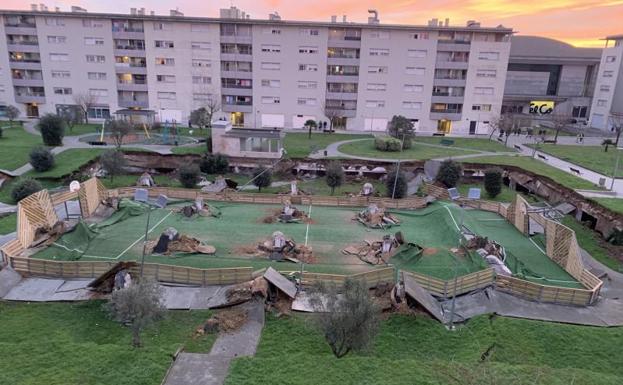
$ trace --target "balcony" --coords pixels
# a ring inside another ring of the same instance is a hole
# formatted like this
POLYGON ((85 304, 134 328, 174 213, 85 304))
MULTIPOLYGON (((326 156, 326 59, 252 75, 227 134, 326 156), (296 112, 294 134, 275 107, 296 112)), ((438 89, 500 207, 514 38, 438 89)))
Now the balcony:
POLYGON ((32 87, 42 87, 44 86, 44 82, 42 78, 14 78, 12 79, 14 87, 15 86, 32 87))
POLYGON ((244 104, 230 104, 222 103, 222 110, 225 112, 235 112, 252 113, 253 111, 253 106, 249 104, 250 105, 244 104))
POLYGON ((117 87, 118 91, 130 91, 147 92, 148 90, 148 86, 146 81, 142 82, 119 82, 117 83, 117 87))
POLYGON ((326 95, 326 99, 341 100, 348 100, 352 101, 353 100, 357 100, 358 96, 357 92, 331 92, 327 90, 326 95))
POLYGON ((468 69, 469 64, 468 60, 460 60, 456 59, 452 60, 449 60, 437 59, 435 67, 441 69, 454 69, 463 70, 468 69))
MULTIPOLYGON (((432 120, 441 120, 460 121, 462 118, 462 114, 459 112, 449 112, 437 111, 435 112, 430 112, 430 114, 429 118, 432 120)), ((450 111, 452 110, 447 110, 450 111)))
POLYGON ((471 48, 471 41, 455 40, 438 40, 438 50, 449 51, 465 52, 469 52, 471 48))
POLYGON ((20 61, 10 61, 10 68, 12 69, 33 70, 41 70, 42 68, 41 63, 37 61, 36 62, 20 61))
POLYGON ((221 52, 220 57, 222 61, 233 61, 252 62, 253 58, 252 54, 236 53, 222 53, 221 52))
POLYGON ((25 53, 37 53, 39 52, 39 48, 38 44, 24 44, 8 43, 7 46, 9 52, 13 52, 15 51, 25 53))
POLYGON ((45 103, 45 94, 43 93, 16 93, 15 96, 15 101, 18 103, 34 103, 41 104, 45 103))
POLYGON ((234 44, 236 43, 251 44, 252 42, 252 35, 248 34, 250 35, 220 35, 220 42, 223 43, 230 43, 234 44))
POLYGON ((337 116, 350 118, 354 118, 356 115, 356 106, 354 109, 338 107, 327 107, 327 112, 329 112, 336 115, 337 116))
POLYGON ((129 108, 148 108, 149 105, 148 100, 144 99, 140 99, 134 100, 135 99, 118 98, 118 103, 120 107, 129 108))
POLYGON ((352 74, 334 75, 328 74, 326 78, 326 81, 332 83, 345 83, 358 82, 358 74, 352 74))
POLYGON ((444 95, 441 93, 433 93, 431 100, 432 103, 453 104, 462 104, 464 101, 464 96, 462 95, 460 96, 444 95))
POLYGON ((327 60, 327 64, 329 65, 350 66, 358 66, 360 62, 360 58, 350 57, 328 57, 327 60))
POLYGON ((465 87, 466 83, 466 79, 461 79, 453 78, 447 77, 449 78, 434 78, 433 81, 433 85, 436 86, 461 87, 465 87))

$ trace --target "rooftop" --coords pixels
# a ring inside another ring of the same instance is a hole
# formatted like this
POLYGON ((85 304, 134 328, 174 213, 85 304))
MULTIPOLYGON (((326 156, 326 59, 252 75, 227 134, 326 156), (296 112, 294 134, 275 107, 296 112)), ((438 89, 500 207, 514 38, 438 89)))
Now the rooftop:
POLYGON ((516 35, 511 38, 510 62, 532 62, 540 60, 544 60, 551 64, 558 62, 592 62, 599 63, 601 58, 602 49, 598 48, 579 48, 560 41, 548 38, 533 36, 526 36, 516 35))

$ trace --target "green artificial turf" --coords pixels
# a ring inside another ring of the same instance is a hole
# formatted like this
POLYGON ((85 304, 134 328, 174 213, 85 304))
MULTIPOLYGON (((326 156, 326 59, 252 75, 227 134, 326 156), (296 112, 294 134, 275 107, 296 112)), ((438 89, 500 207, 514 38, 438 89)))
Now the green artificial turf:
POLYGON ((209 317, 210 311, 168 311, 165 318, 145 331, 142 336, 144 346, 139 349, 131 347, 131 334, 128 328, 109 319, 103 309, 101 300, 81 303, 0 303, 0 357, 0 384, 35 385, 39 384, 56 385, 154 385, 160 383, 171 363, 171 356, 179 347, 184 346, 191 352, 208 352, 214 340, 214 334, 196 338, 193 331, 209 317))
POLYGON ((11 214, 3 217, 0 217, 0 235, 8 234, 13 232, 16 231, 17 219, 17 215, 15 214, 11 214))
POLYGON ((411 148, 398 152, 379 151, 375 148, 373 139, 362 140, 341 145, 338 149, 341 153, 349 155, 358 156, 367 158, 384 159, 419 160, 426 160, 436 158, 448 157, 466 155, 477 153, 477 151, 473 150, 451 147, 439 147, 413 143, 411 148))
POLYGON ((321 150, 325 148, 329 145, 336 142, 357 139, 371 138, 371 135, 355 134, 328 133, 313 132, 310 140, 307 133, 286 133, 284 141, 284 147, 287 153, 287 156, 291 158, 302 158, 306 157, 315 150, 321 150))
MULTIPOLYGON (((603 146, 573 145, 545 144, 539 144, 538 150, 549 154, 569 162, 602 174, 608 176, 612 176, 616 165, 617 149, 611 145, 606 153, 603 146)), ((618 150, 620 159, 616 174, 618 178, 623 178, 623 150, 618 150)), ((534 145, 529 146, 534 148, 534 145)))

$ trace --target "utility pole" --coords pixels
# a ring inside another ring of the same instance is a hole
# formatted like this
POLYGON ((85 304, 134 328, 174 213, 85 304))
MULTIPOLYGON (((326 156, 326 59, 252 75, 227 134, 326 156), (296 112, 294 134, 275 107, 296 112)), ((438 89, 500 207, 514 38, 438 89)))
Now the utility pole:
MULTIPOLYGON (((392 192, 392 199, 396 198, 395 197, 395 192, 397 184, 397 181, 399 173, 401 161, 399 160, 398 159, 396 173, 395 177, 394 184, 392 192)), ((402 152, 403 151, 405 135, 407 135, 403 133, 403 139, 402 137, 401 147, 400 151, 402 152)))

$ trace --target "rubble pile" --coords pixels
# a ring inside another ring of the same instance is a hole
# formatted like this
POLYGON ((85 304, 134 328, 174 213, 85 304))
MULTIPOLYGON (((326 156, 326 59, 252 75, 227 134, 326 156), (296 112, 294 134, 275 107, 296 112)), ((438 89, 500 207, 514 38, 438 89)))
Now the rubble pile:
POLYGON ((348 246, 341 251, 343 254, 357 256, 362 261, 372 265, 387 264, 389 259, 404 242, 404 238, 401 232, 398 232, 393 235, 385 235, 381 241, 375 241, 365 240, 362 244, 358 245, 348 246))
POLYGON ((216 250, 214 246, 204 244, 198 239, 181 234, 173 227, 169 227, 163 231, 155 245, 151 242, 152 246, 151 251, 152 254, 161 254, 168 255, 172 253, 191 253, 214 254, 216 250))
POLYGON ((217 218, 221 216, 221 211, 217 208, 206 203, 204 203, 203 199, 199 197, 196 199, 194 204, 185 206, 178 210, 178 212, 185 216, 189 218, 195 215, 206 217, 217 217, 217 218))
POLYGON ((488 239, 487 237, 473 236, 468 239, 466 247, 469 249, 474 250, 495 270, 496 274, 509 276, 513 275, 511 271, 505 264, 506 255, 503 247, 497 243, 488 239))
POLYGON ((358 213, 354 219, 363 224, 367 227, 371 228, 375 228, 388 229, 394 226, 400 225, 400 220, 391 214, 385 211, 385 208, 374 203, 372 203, 365 209, 358 213))
POLYGON ((202 325, 196 329, 196 335, 200 336, 209 333, 225 333, 234 331, 240 329, 245 323, 248 317, 248 313, 247 310, 239 308, 232 308, 219 311, 215 314, 202 325))
POLYGON ((277 222, 286 223, 299 223, 308 221, 307 213, 292 206, 289 200, 285 200, 283 207, 274 211, 269 215, 263 218, 262 223, 273 223, 277 222))

